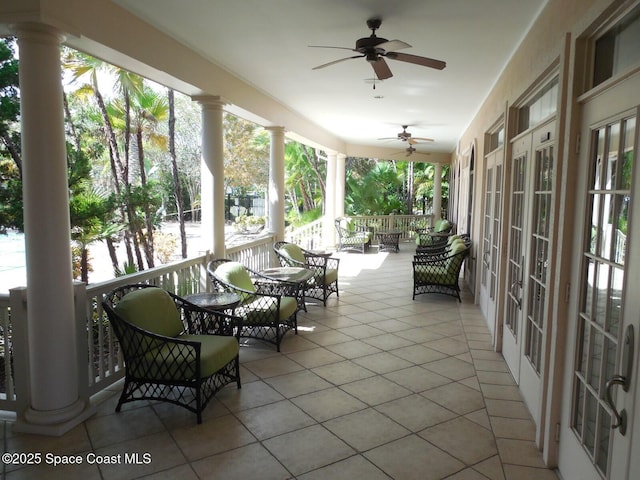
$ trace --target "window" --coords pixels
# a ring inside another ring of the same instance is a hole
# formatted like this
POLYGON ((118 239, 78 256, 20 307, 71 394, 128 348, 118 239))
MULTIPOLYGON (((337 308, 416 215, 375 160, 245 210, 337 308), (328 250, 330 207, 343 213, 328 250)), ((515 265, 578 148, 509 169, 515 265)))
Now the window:
POLYGON ((596 86, 640 62, 640 50, 638 46, 640 42, 640 4, 634 8, 603 35, 596 39, 594 47, 594 67, 593 86, 596 86))
POLYGON ((554 114, 557 109, 559 86, 558 77, 555 77, 528 102, 518 109, 518 134, 523 132, 536 125, 546 118, 554 114))

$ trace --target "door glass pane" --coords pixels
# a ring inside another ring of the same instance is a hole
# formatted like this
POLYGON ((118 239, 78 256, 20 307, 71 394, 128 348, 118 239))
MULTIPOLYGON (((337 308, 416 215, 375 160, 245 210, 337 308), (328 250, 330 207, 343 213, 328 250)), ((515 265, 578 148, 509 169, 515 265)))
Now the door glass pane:
POLYGON ((601 332, 595 329, 592 329, 591 343, 588 345, 589 351, 588 378, 589 385, 598 390, 601 372, 604 336, 601 332))
POLYGON ((609 127, 607 137, 608 152, 606 162, 605 190, 611 190, 616 188, 616 182, 617 164, 619 147, 620 133, 620 124, 614 124, 609 127))
POLYGON ((589 349, 589 343, 590 339, 589 328, 588 324, 582 318, 580 321, 581 328, 580 329, 580 336, 582 340, 582 343, 578 345, 579 350, 577 358, 579 362, 575 370, 580 374, 581 380, 585 379, 587 374, 587 370, 589 349))
POLYGON ((591 189, 595 190, 599 190, 601 187, 602 170, 604 154, 605 142, 605 130, 601 128, 594 136, 594 149, 596 156, 593 166, 593 180, 591 183, 591 189))
POLYGON ((599 430, 598 450, 596 452, 596 465, 603 475, 607 471, 607 467, 609 452, 610 433, 611 433, 610 417, 602 405, 601 407, 599 416, 601 424, 599 430))
POLYGON ((593 310, 594 290, 595 274, 596 270, 595 263, 592 259, 586 258, 585 261, 586 266, 584 268, 585 281, 584 286, 583 310, 584 314, 587 318, 591 318, 593 310))
POLYGON ((593 319, 600 326, 604 327, 607 314, 607 309, 609 286, 610 267, 606 264, 598 264, 595 280, 595 302, 593 319))
POLYGON ((632 166, 633 162, 634 148, 636 118, 631 118, 624 121, 624 126, 624 148, 622 154, 622 162, 620 189, 631 189, 631 184, 632 166))
POLYGON ((601 196, 594 193, 591 197, 591 227, 589 235, 590 240, 589 247, 589 253, 596 254, 597 250, 599 247, 601 235, 600 234, 600 211, 602 202, 601 200, 601 196))
POLYGON ((622 289, 624 282, 624 269, 620 268, 613 268, 610 296, 609 310, 607 318, 607 326, 606 331, 616 336, 619 334, 619 324, 621 319, 622 301, 622 289))
POLYGON ((625 261, 625 256, 627 236, 627 229, 629 210, 629 205, 630 197, 627 195, 616 195, 616 217, 613 221, 613 227, 614 231, 612 259, 615 264, 624 265, 625 261))

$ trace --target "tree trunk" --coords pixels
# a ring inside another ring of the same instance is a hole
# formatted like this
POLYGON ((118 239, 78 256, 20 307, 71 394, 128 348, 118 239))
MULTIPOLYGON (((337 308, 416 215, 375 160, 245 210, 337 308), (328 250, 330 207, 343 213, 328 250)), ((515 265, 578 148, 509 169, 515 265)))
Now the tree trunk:
POLYGON ((89 283, 88 274, 89 265, 88 258, 88 249, 83 244, 81 247, 81 258, 80 262, 81 274, 81 281, 87 284, 89 283))
POLYGON ((175 146, 175 122, 174 97, 174 90, 168 89, 169 115, 169 149, 171 160, 174 191, 177 213, 179 224, 181 244, 181 254, 182 258, 187 258, 187 242, 184 215, 182 192, 179 176, 175 146))
POLYGON ((407 167, 407 215, 413 215, 414 193, 414 162, 409 161, 407 167))
MULTIPOLYGON (((150 268, 154 266, 154 252, 153 223, 148 201, 147 201, 146 197, 143 202, 144 219, 146 228, 146 235, 143 235, 140 240, 144 249, 148 267, 150 268)), ((140 172, 139 173, 143 190, 146 186, 147 182, 144 161, 144 154, 142 129, 138 128, 136 132, 138 159, 140 172)))
POLYGON ((116 251, 115 246, 111 238, 107 238, 106 243, 111 260, 114 271, 115 272, 119 269, 119 265, 116 251))

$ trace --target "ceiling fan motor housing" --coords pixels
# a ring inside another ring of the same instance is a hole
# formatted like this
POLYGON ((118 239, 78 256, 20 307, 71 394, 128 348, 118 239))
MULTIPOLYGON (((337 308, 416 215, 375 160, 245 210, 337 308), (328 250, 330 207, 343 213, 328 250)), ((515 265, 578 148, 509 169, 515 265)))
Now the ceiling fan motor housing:
POLYGON ((355 50, 366 55, 376 55, 380 53, 384 53, 384 49, 380 48, 375 48, 379 45, 388 41, 387 39, 380 37, 372 36, 370 37, 364 37, 357 40, 355 50))

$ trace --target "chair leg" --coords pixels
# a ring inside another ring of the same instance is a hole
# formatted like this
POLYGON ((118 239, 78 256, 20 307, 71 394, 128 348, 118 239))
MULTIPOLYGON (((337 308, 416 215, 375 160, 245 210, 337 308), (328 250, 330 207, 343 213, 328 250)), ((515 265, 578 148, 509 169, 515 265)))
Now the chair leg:
POLYGON ((237 388, 241 390, 241 384, 240 369, 239 354, 238 354, 235 359, 235 364, 236 378, 237 388))
POLYGON ((201 387, 201 381, 195 388, 197 417, 197 424, 201 424, 202 422, 202 408, 201 387))

